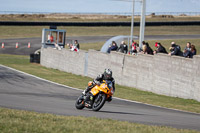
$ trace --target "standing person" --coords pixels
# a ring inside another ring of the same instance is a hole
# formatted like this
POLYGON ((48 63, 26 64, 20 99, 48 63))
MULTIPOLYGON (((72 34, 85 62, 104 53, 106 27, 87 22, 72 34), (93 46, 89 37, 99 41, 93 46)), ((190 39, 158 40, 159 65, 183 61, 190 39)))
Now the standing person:
POLYGON ((80 43, 79 45, 78 40, 75 40, 74 43, 75 47, 79 49, 80 49, 80 43))
POLYGON ((51 32, 48 34, 47 41, 49 43, 53 43, 54 39, 54 38, 51 32))
POLYGON ((154 52, 154 54, 159 53, 161 53, 168 54, 166 50, 161 44, 161 43, 156 42, 155 45, 156 49, 157 48, 154 52))
POLYGON ((119 48, 118 47, 115 41, 112 41, 111 47, 110 45, 107 52, 110 53, 110 51, 115 51, 119 48))
POLYGON ((118 49, 119 52, 127 54, 128 50, 128 47, 126 43, 124 42, 126 41, 122 41, 119 48, 118 49))

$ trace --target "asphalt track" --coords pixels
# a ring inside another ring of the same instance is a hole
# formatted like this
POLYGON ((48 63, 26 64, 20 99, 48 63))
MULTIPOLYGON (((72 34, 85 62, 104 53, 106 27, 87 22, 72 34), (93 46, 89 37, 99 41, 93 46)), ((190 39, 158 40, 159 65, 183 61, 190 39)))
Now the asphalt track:
POLYGON ((189 113, 152 106, 123 100, 115 99, 110 103, 106 103, 104 107, 98 112, 94 112, 88 109, 78 110, 74 107, 76 98, 80 95, 81 91, 79 90, 53 83, 34 77, 0 65, 0 106, 3 107, 24 110, 34 111, 44 113, 51 113, 60 115, 73 116, 83 116, 90 117, 107 118, 124 121, 128 121, 137 123, 141 123, 149 125, 153 125, 168 126, 176 128, 187 129, 191 129, 200 130, 200 114, 189 113))
MULTIPOLYGON (((5 48, 0 48, 0 54, 13 54, 24 55, 28 55, 35 52, 37 50, 41 48, 41 38, 18 38, 16 39, 0 39, 0 45, 1 45, 3 41, 5 45, 5 48), (15 48, 15 46, 17 42, 19 43, 19 47, 17 48, 15 48), (31 48, 28 48, 28 43, 30 42, 31 44, 31 48)), ((68 37, 67 35, 66 39, 66 43, 72 43, 73 40, 79 40, 80 46, 81 48, 81 43, 91 43, 100 42, 104 42, 112 37, 113 36, 80 36, 68 37)), ((145 35, 145 40, 165 40, 172 39, 170 40, 177 39, 199 39, 200 37, 200 35, 147 35, 146 37, 145 35)))

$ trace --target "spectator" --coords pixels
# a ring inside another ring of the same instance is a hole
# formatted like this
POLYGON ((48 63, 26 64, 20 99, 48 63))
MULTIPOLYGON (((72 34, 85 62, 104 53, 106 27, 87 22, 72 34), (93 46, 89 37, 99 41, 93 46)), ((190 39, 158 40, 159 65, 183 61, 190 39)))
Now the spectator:
POLYGON ((73 51, 79 52, 79 50, 75 45, 71 44, 68 43, 67 45, 70 50, 73 51))
POLYGON ((107 52, 110 53, 110 51, 115 51, 119 48, 118 47, 115 41, 112 41, 111 47, 110 45, 107 52))
POLYGON ((170 49, 169 47, 170 52, 171 53, 167 54, 172 56, 173 55, 181 56, 184 54, 181 52, 181 48, 178 44, 177 46, 175 42, 172 42, 171 45, 170 49))
POLYGON ((138 44, 135 42, 133 42, 131 48, 130 54, 134 55, 138 55, 136 54, 138 53, 140 48, 139 49, 139 44, 138 44))
POLYGON ((71 51, 74 51, 79 52, 79 50, 75 45, 71 45, 70 48, 71 51))
POLYGON ((76 41, 75 39, 74 44, 76 47, 76 48, 80 49, 80 44, 79 44, 77 39, 76 41))
POLYGON ((69 44, 69 49, 71 50, 73 46, 73 44, 69 44))
POLYGON ((144 45, 142 47, 142 53, 147 54, 147 47, 148 46, 144 45))
POLYGON ((77 45, 73 44, 70 44, 70 50, 73 51, 79 52, 79 48, 78 50, 77 45))
POLYGON ((191 45, 191 54, 190 58, 193 58, 194 55, 196 55, 196 50, 195 45, 191 45))
POLYGON ((133 41, 135 40, 132 40, 132 41, 131 48, 135 46, 136 46, 137 43, 133 41))
POLYGON ((147 45, 143 45, 142 47, 142 51, 140 51, 144 54, 148 54, 153 55, 153 51, 150 50, 147 45))
POLYGON ((144 45, 142 46, 146 45, 146 48, 144 47, 146 51, 142 51, 146 54, 150 54, 153 55, 153 51, 151 47, 150 47, 148 42, 142 44, 144 45))
POLYGON ((161 44, 161 43, 156 42, 155 45, 156 49, 157 48, 154 52, 154 54, 159 53, 163 53, 168 54, 166 50, 161 44))
POLYGON ((147 43, 144 41, 142 41, 142 44, 145 45, 147 43))
POLYGON ((125 41, 122 41, 119 48, 118 49, 119 52, 127 54, 128 50, 127 43, 126 45, 125 41))
POLYGON ((136 47, 137 53, 138 53, 142 51, 142 49, 140 48, 138 43, 136 43, 136 47))
POLYGON ((47 37, 47 43, 53 43, 54 39, 53 35, 50 33, 52 32, 50 32, 47 37))
POLYGON ((61 47, 56 43, 53 45, 55 46, 54 49, 61 50, 61 47))
POLYGON ((183 56, 187 58, 190 58, 191 56, 191 43, 189 42, 187 42, 186 46, 183 52, 183 56))

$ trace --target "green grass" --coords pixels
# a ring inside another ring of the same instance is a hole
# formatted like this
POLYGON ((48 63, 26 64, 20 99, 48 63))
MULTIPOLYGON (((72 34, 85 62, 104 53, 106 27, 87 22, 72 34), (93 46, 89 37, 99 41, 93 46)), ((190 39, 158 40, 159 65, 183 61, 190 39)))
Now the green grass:
POLYGON ((27 111, 22 111, 10 109, 0 108, 0 132, 3 133, 81 133, 79 132, 88 133, 108 133, 106 132, 113 133, 170 133, 195 133, 199 132, 194 130, 178 129, 162 126, 149 126, 141 124, 137 124, 133 123, 114 120, 108 119, 103 119, 91 117, 88 118, 79 116, 75 117, 76 116, 62 116, 50 114, 44 114, 27 111))
MULTIPOLYGON (((49 22, 56 21, 78 21, 76 22, 85 21, 98 21, 96 22, 103 21, 101 22, 110 21, 131 21, 131 18, 127 16, 118 16, 114 15, 110 16, 104 15, 106 16, 100 15, 75 15, 70 17, 62 16, 62 14, 58 15, 59 14, 54 14, 48 15, 48 18, 41 17, 41 15, 34 15, 36 14, 30 15, 18 14, 14 15, 12 14, 10 15, 0 15, 0 21, 51 21, 49 22), (93 18, 92 20, 90 16, 94 17, 93 18)), ((130 27, 105 27, 101 26, 103 27, 58 27, 58 29, 62 29, 67 30, 67 36, 107 36, 126 35, 130 35, 130 27)), ((18 38, 37 37, 41 37, 43 27, 44 28, 48 28, 48 26, 0 26, 0 31, 4 32, 0 32, 0 39, 11 38, 18 38)), ((200 28, 200 26, 151 26, 149 27, 145 27, 145 35, 176 35, 199 34, 200 28)), ((165 21, 163 22, 170 21, 200 21, 200 17, 198 16, 186 16, 182 17, 167 18, 155 17, 152 18, 147 16, 146 21, 165 21)), ((134 27, 134 35, 139 35, 139 27, 134 27)), ((140 17, 136 17, 134 21, 140 21, 140 17)))
MULTIPOLYGON (((51 69, 44 67, 39 64, 29 63, 29 57, 27 56, 11 55, 6 55, 0 54, 0 64, 2 64, 31 74, 46 79, 66 85, 77 88, 84 89, 87 85, 88 81, 92 80, 91 78, 64 72, 58 71, 60 70, 51 69)), ((163 95, 159 95, 149 92, 142 91, 134 88, 117 85, 116 86, 116 92, 114 96, 122 98, 141 102, 160 106, 182 110, 193 112, 200 113, 200 102, 194 101, 196 100, 191 100, 178 98, 165 96, 163 95)))
POLYGON ((101 49, 105 42, 99 42, 95 43, 83 43, 79 45, 81 45, 81 49, 84 50, 88 51, 90 49, 98 50, 99 51, 101 49))
MULTIPOLYGON (((67 31, 66 36, 66 37, 71 36, 109 36, 126 35, 130 35, 130 27, 124 27, 118 26, 120 27, 58 27, 58 29, 62 29, 67 31)), ((0 31, 4 31, 2 32, 0 32, 0 39, 13 38, 20 38, 37 37, 41 37, 43 28, 50 28, 46 26, 0 26, 0 31)), ((200 26, 156 26, 158 27, 153 26, 151 27, 146 27, 145 30, 145 35, 185 35, 196 34, 198 35, 200 30, 200 26)), ((139 27, 134 27, 134 35, 138 36, 139 34, 139 27)))

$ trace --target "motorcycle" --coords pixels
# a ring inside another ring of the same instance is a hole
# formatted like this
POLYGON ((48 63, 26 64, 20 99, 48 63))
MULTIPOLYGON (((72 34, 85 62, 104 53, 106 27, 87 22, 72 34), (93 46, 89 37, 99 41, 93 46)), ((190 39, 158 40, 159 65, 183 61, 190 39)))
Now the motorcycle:
MULTIPOLYGON (((110 101, 112 96, 114 93, 113 86, 112 82, 107 80, 103 80, 103 81, 100 85, 96 85, 85 95, 81 94, 83 95, 79 96, 77 100, 76 99, 75 107, 80 110, 86 107, 87 108, 92 109, 94 111, 98 111, 102 108, 106 101, 110 101)), ((89 82, 88 85, 89 86, 93 83, 91 82, 89 82)))

